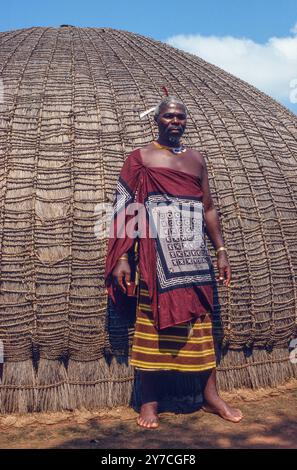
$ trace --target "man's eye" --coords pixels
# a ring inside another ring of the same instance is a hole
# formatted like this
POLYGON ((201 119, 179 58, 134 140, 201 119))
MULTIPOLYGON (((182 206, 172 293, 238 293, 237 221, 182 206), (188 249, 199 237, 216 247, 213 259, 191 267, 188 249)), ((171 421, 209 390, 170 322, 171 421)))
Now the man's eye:
POLYGON ((172 114, 166 113, 165 115, 164 113, 164 118, 167 119, 174 119, 172 118, 176 117, 180 120, 185 120, 186 118, 187 117, 183 114, 172 114))

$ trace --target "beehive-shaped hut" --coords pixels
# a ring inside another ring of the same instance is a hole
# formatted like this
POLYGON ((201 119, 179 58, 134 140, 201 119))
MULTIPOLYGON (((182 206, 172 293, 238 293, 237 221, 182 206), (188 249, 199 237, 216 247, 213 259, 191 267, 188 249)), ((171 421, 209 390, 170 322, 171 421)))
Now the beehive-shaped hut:
POLYGON ((296 335, 297 273, 297 118, 280 104, 246 83, 198 58, 151 39, 124 31, 64 26, 59 28, 34 28, 0 33, 0 76, 1 294, 0 337, 4 355, 1 373, 0 412, 16 412, 100 407, 129 403, 133 387, 133 370, 128 366, 127 355, 134 324, 130 317, 119 317, 107 302, 103 279, 107 238, 98 236, 95 228, 100 221, 100 204, 112 202, 117 179, 124 160, 131 150, 147 143, 158 135, 151 114, 140 120, 139 113, 153 106, 163 97, 162 86, 185 103, 189 111, 188 126, 184 142, 205 154, 214 200, 220 214, 223 232, 233 269, 233 288, 218 287, 214 324, 218 345, 218 377, 221 388, 272 386, 296 375, 296 365, 289 361, 289 341, 296 335))

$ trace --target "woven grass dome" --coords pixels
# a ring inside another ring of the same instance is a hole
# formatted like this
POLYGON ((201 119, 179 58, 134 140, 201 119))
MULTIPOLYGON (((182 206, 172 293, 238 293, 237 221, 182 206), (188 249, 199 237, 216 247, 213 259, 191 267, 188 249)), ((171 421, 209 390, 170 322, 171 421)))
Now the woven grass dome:
POLYGON ((125 31, 64 26, 59 28, 34 28, 0 33, 0 67, 1 263, 1 299, 0 334, 4 351, 4 360, 1 372, 0 413, 104 407, 130 403, 135 391, 134 372, 128 363, 127 355, 133 332, 131 316, 119 317, 107 300, 103 278, 107 239, 98 237, 94 228, 98 222, 98 203, 112 203, 117 179, 125 158, 132 149, 145 145, 158 135, 151 113, 140 120, 139 114, 158 103, 163 96, 162 86, 186 104, 189 116, 184 143, 202 152, 206 158, 213 197, 221 219, 222 228, 233 271, 233 288, 217 287, 214 329, 218 347, 218 379, 221 390, 275 386, 297 375, 296 367, 289 359, 289 341, 296 336, 297 274, 297 118, 288 110, 255 88, 197 57, 151 39, 125 31))

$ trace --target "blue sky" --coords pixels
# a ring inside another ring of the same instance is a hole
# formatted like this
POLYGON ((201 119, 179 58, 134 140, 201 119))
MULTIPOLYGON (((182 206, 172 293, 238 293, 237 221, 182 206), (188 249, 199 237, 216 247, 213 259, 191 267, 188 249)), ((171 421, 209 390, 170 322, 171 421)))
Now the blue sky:
POLYGON ((122 29, 152 37, 193 53, 223 68, 253 84, 289 107, 293 112, 297 113, 297 74, 297 0, 171 0, 166 2, 161 0, 104 0, 4 0, 1 6, 0 31, 38 26, 58 26, 63 23, 77 26, 108 27, 122 29))
POLYGON ((157 0, 111 0, 107 1, 93 0, 4 0, 1 7, 0 31, 33 26, 58 26, 63 23, 81 26, 91 26, 95 27, 108 26, 140 33, 161 40, 176 34, 193 34, 210 35, 214 34, 219 36, 230 35, 237 37, 248 37, 258 41, 263 42, 273 35, 282 36, 287 34, 290 29, 297 21, 297 0, 171 0, 167 1, 157 0))

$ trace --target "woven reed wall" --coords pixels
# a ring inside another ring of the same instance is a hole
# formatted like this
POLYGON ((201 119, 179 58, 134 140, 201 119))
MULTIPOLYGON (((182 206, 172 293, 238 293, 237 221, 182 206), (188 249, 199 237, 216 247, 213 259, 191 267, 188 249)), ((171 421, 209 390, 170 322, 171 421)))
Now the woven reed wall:
POLYGON ((0 33, 0 79, 5 88, 0 102, 1 244, 1 305, 0 336, 4 344, 5 359, 1 373, 0 412, 71 409, 83 406, 89 408, 129 403, 133 385, 133 371, 127 364, 127 348, 133 333, 132 315, 120 319, 111 307, 107 310, 103 279, 106 242, 95 237, 94 226, 97 221, 96 204, 112 201, 117 178, 125 157, 133 148, 144 145, 157 135, 152 116, 139 120, 139 113, 157 103, 162 96, 162 85, 185 102, 190 112, 185 144, 203 151, 207 160, 211 185, 216 205, 221 215, 222 226, 234 274, 234 288, 227 290, 219 287, 214 325, 220 349, 219 380, 222 389, 275 385, 297 374, 296 367, 288 359, 288 342, 296 335, 297 215, 297 118, 285 108, 251 86, 196 57, 150 39, 126 32, 106 29, 64 27, 60 28, 36 28, 0 33))

